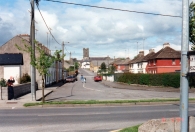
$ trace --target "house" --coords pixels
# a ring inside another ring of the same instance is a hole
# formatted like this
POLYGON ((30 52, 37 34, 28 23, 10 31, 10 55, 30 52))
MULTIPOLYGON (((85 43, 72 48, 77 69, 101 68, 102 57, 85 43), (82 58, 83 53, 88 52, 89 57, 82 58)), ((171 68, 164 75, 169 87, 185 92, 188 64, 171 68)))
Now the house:
MULTIPOLYGON (((19 54, 19 53, 23 55, 24 64, 19 66, 21 67, 17 69, 19 69, 18 75, 9 70, 10 71, 5 70, 6 68, 6 66, 0 66, 0 70, 1 74, 0 73, 0 78, 8 79, 7 76, 7 75, 11 75, 19 82, 20 79, 22 75, 28 73, 26 74, 31 75, 30 69, 31 69, 30 61, 31 59, 29 53, 27 53, 24 51, 18 50, 18 48, 14 45, 16 44, 20 47, 24 47, 24 44, 29 45, 30 45, 30 36, 27 34, 21 34, 14 37, 1 46, 0 47, 0 54, 6 54, 4 53, 13 54, 19 54), (13 74, 15 75, 12 75, 13 74)), ((45 77, 45 84, 48 85, 49 85, 58 81, 62 79, 62 63, 57 61, 49 69, 49 75, 45 77)), ((41 88, 42 84, 42 78, 39 74, 37 70, 36 71, 36 82, 37 82, 39 87, 41 88)), ((40 43, 38 41, 38 46, 42 49, 44 50, 47 55, 51 55, 51 53, 49 49, 40 43)), ((35 54, 36 56, 40 53, 39 52, 35 50, 35 54)))
POLYGON ((81 68, 86 69, 90 69, 90 61, 88 60, 83 60, 81 63, 81 68))
POLYGON ((155 54, 155 53, 154 49, 150 49, 148 54, 144 56, 144 57, 139 59, 138 61, 137 59, 137 64, 138 70, 137 68, 138 73, 146 73, 146 68, 148 63, 148 59, 155 54))
POLYGON ((140 51, 138 55, 132 60, 129 62, 129 67, 130 65, 129 72, 132 73, 143 73, 143 68, 142 70, 143 67, 142 60, 144 57, 144 51, 140 51))
POLYGON ((113 62, 110 64, 116 67, 116 69, 115 73, 120 73, 129 72, 129 63, 130 59, 129 58, 123 59, 125 58, 119 58, 117 59, 113 62))
POLYGON ((18 84, 18 79, 16 79, 21 77, 20 75, 21 67, 24 63, 23 62, 23 55, 20 53, 6 53, 4 54, 0 54, 0 66, 3 66, 4 76, 3 78, 7 78, 7 81, 10 77, 11 76, 15 77, 14 80, 15 78, 15 82, 12 84, 15 84, 13 85, 18 84))
POLYGON ((169 43, 164 43, 163 46, 163 48, 159 51, 153 55, 148 58, 148 63, 146 67, 146 72, 149 73, 155 74, 158 73, 162 73, 175 72, 180 70, 181 66, 181 52, 179 51, 177 51, 171 48, 169 43))
POLYGON ((109 57, 89 57, 90 63, 90 70, 96 73, 97 73, 100 68, 102 63, 106 63, 105 64, 108 69, 109 63, 112 63, 113 61, 114 60, 109 57))

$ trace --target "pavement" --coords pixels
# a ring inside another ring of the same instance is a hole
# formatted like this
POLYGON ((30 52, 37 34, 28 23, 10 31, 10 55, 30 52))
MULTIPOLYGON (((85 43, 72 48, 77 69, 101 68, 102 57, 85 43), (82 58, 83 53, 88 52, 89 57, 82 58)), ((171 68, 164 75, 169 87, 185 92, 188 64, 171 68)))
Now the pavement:
MULTIPOLYGON (((38 89, 36 92, 36 102, 35 100, 33 101, 32 102, 32 97, 31 93, 25 95, 20 97, 15 100, 11 99, 13 100, 0 100, 0 108, 4 108, 5 110, 5 108, 9 109, 12 108, 10 109, 20 108, 24 108, 23 104, 24 105, 26 103, 30 103, 41 102, 42 96, 42 89, 38 89)), ((63 84, 64 83, 61 82, 57 83, 44 89, 44 96, 46 96, 51 93, 57 88, 63 85, 63 84)))
MULTIPOLYGON (((154 91, 163 92, 180 92, 180 88, 167 87, 159 86, 150 86, 144 85, 134 84, 130 84, 130 85, 125 83, 119 82, 118 82, 102 81, 103 84, 110 87, 115 88, 123 89, 138 90, 154 91)), ((189 93, 195 93, 195 88, 191 88, 190 90, 189 88, 189 93)))
MULTIPOLYGON (((114 88, 124 89, 139 90, 155 91, 170 92, 180 92, 180 89, 178 88, 166 87, 148 86, 131 84, 131 85, 123 83, 115 82, 106 81, 102 81, 101 83, 107 86, 114 88)), ((15 100, 0 100, 0 108, 6 108, 10 109, 20 108, 24 108, 23 104, 24 105, 26 103, 30 103, 41 102, 42 96, 42 89, 40 89, 36 91, 36 101, 32 101, 32 98, 31 93, 25 95, 20 97, 15 100)), ((58 83, 53 85, 46 88, 45 88, 44 92, 44 96, 46 96, 51 93, 60 86, 65 85, 61 82, 58 83)), ((195 93, 195 88, 191 88, 193 89, 189 89, 189 93, 195 93)))

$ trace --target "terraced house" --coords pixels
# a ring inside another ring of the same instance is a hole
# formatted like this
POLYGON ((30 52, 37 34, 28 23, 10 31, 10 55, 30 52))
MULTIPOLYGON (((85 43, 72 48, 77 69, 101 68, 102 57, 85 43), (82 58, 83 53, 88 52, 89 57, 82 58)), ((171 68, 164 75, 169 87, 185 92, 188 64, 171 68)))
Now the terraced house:
POLYGON ((171 48, 169 43, 164 43, 162 49, 156 53, 155 53, 154 49, 150 49, 148 54, 144 56, 144 51, 140 51, 138 55, 132 60, 129 63, 129 72, 132 73, 151 73, 149 74, 164 73, 175 72, 180 71, 180 67, 181 61, 180 62, 181 56, 181 52, 179 51, 177 51, 171 48))

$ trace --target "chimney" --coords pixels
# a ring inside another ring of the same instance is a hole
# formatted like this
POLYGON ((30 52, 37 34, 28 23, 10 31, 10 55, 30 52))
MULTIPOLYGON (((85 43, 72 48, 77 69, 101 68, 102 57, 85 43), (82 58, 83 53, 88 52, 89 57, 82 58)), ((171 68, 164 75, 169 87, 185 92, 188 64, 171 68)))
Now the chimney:
POLYGON ((144 51, 139 51, 139 57, 144 56, 144 51))
POLYGON ((149 52, 150 53, 155 52, 155 50, 154 49, 150 49, 149 52))
POLYGON ((163 46, 163 48, 168 47, 170 47, 170 44, 168 43, 164 43, 163 46))

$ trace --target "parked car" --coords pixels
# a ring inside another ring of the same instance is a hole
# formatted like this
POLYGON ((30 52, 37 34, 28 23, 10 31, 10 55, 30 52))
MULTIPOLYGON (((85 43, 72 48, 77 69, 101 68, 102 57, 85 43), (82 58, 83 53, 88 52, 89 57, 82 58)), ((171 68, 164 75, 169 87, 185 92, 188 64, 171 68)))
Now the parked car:
POLYGON ((77 77, 78 76, 70 75, 72 76, 68 76, 65 80, 65 82, 74 82, 78 80, 77 77))
POLYGON ((97 82, 98 81, 102 81, 102 76, 98 75, 94 77, 94 81, 97 82))

